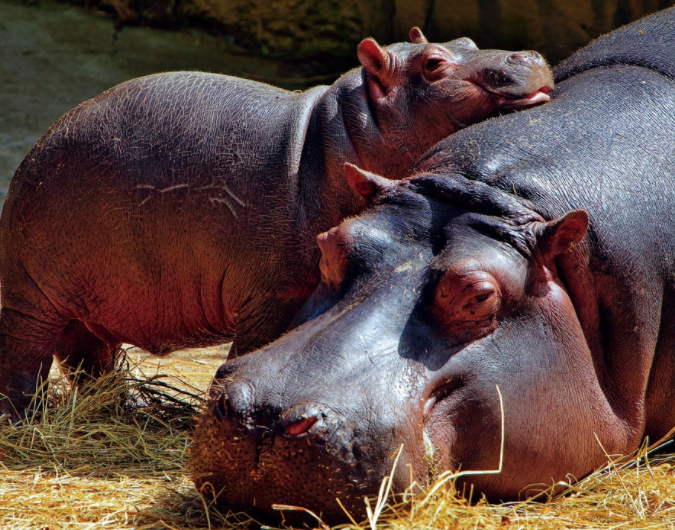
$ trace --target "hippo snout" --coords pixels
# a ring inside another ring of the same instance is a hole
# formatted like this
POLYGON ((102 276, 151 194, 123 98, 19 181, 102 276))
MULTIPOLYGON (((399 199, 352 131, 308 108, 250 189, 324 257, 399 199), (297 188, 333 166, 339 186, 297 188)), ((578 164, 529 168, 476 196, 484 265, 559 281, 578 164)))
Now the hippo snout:
MULTIPOLYGON (((224 424, 229 424, 224 428, 241 427, 249 431, 265 431, 267 436, 278 436, 311 438, 311 443, 325 443, 330 445, 329 451, 336 455, 341 452, 346 456, 350 451, 342 451, 354 437, 355 425, 349 426, 343 417, 328 407, 315 403, 303 403, 283 409, 281 407, 268 404, 260 406, 255 406, 255 389, 249 381, 237 381, 228 385, 217 394, 213 401, 212 410, 215 417, 224 424)), ((351 456, 344 460, 354 461, 351 456)))
POLYGON ((255 391, 251 383, 247 381, 239 381, 230 385, 215 396, 214 403, 214 414, 220 419, 224 420, 229 417, 236 417, 242 423, 250 423, 255 396, 255 391))
POLYGON ((507 63, 516 65, 520 64, 531 65, 541 65, 545 64, 543 57, 538 53, 534 51, 524 51, 522 52, 513 53, 507 56, 506 61, 507 63))
POLYGON ((294 403, 273 403, 269 396, 258 390, 248 380, 235 380, 225 383, 214 383, 210 401, 196 430, 191 452, 191 473, 199 490, 208 498, 215 498, 220 506, 254 509, 272 515, 272 504, 326 507, 321 516, 327 522, 344 520, 344 513, 334 499, 339 498, 353 516, 364 516, 363 495, 375 495, 379 487, 379 470, 369 469, 367 462, 378 462, 369 454, 371 450, 355 421, 351 421, 338 411, 324 404, 304 400, 294 403))

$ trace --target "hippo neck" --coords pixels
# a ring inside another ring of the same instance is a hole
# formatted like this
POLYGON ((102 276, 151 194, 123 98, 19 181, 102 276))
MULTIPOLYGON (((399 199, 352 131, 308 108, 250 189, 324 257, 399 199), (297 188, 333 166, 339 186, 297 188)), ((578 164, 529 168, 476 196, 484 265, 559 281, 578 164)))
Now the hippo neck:
POLYGON ((387 175, 388 178, 401 179, 408 175, 418 157, 410 154, 410 149, 399 141, 394 141, 385 137, 378 123, 377 116, 368 92, 364 69, 359 68, 346 74, 336 82, 325 96, 335 98, 348 139, 356 159, 350 161, 371 172, 387 175))
POLYGON ((372 109, 365 82, 363 68, 357 68, 344 75, 334 84, 313 101, 311 116, 307 125, 299 174, 300 198, 309 231, 315 235, 339 224, 343 219, 360 213, 365 207, 365 203, 356 197, 347 183, 344 171, 344 163, 349 162, 367 170, 399 179, 408 175, 415 162, 407 150, 402 150, 399 145, 390 145, 383 136, 372 109), (318 172, 322 173, 322 178, 317 178, 318 172))
POLYGON ((313 89, 304 94, 307 98, 306 111, 308 119, 299 121, 305 123, 304 138, 296 143, 302 151, 297 169, 300 213, 299 218, 305 220, 305 226, 312 239, 319 233, 339 224, 344 218, 360 213, 366 205, 354 195, 347 183, 344 170, 344 163, 349 162, 374 171, 378 169, 379 153, 385 148, 384 141, 370 111, 360 68, 346 73, 332 86, 320 93, 313 89))

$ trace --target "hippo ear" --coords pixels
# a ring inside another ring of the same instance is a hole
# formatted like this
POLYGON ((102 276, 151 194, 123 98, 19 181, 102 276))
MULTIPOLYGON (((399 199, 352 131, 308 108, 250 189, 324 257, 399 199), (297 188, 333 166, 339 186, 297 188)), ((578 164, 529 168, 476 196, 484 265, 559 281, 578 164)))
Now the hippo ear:
POLYGON ((588 213, 584 210, 574 210, 559 218, 542 224, 541 228, 537 236, 537 244, 542 256, 546 259, 552 258, 572 248, 582 240, 588 230, 589 224, 589 220, 588 213))
POLYGON ((357 52, 358 59, 365 70, 374 75, 383 83, 388 79, 391 63, 391 59, 388 52, 381 47, 374 39, 369 38, 364 40, 358 45, 357 52))
POLYGON ((347 181, 349 185, 357 196, 361 197, 367 200, 371 199, 379 192, 385 189, 393 187, 396 182, 361 169, 354 165, 348 162, 344 164, 347 181))
POLYGON ((411 43, 416 44, 428 44, 429 42, 422 32, 420 28, 414 26, 410 31, 409 36, 411 43))

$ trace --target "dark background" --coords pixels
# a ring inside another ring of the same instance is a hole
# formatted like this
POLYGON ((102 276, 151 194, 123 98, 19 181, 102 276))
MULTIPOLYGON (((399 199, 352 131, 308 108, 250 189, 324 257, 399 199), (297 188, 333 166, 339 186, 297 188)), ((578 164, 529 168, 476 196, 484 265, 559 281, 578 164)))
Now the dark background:
POLYGON ((554 64, 599 35, 671 4, 672 0, 69 0, 74 4, 93 10, 109 13, 116 18, 118 24, 143 24, 164 28, 179 29, 199 27, 222 37, 246 50, 294 62, 309 76, 332 73, 326 69, 335 68, 340 71, 355 65, 353 48, 363 37, 372 36, 384 44, 406 39, 411 26, 419 26, 431 41, 442 42, 462 36, 471 36, 480 47, 497 47, 505 49, 538 49, 554 64))
POLYGON ((670 0, 213 0, 0 0, 0 199, 2 203, 14 171, 31 147, 58 117, 80 103, 127 79, 157 72, 175 70, 201 70, 239 76, 274 84, 293 90, 330 82, 357 64, 355 48, 362 38, 373 35, 382 45, 407 39, 411 26, 420 26, 431 41, 441 42, 462 36, 472 37, 480 47, 496 47, 509 50, 537 49, 554 65, 600 34, 671 4, 670 0))

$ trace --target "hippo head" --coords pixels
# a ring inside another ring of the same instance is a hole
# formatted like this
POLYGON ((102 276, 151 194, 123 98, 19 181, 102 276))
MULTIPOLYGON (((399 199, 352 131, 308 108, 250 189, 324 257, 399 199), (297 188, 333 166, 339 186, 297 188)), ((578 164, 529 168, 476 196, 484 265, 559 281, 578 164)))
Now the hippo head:
POLYGON ((425 174, 395 183, 351 168, 348 180, 357 192, 373 201, 368 211, 320 235, 322 282, 297 318, 297 327, 259 351, 225 363, 218 371, 211 389, 211 400, 196 431, 192 451, 191 468, 197 487, 223 504, 269 511, 273 503, 303 506, 334 522, 345 518, 336 498, 356 517, 364 515, 363 495, 376 495, 383 477, 391 471, 393 455, 402 447, 393 486, 401 492, 414 480, 423 485, 445 470, 494 470, 500 462, 501 427, 505 428, 502 473, 464 477, 466 487, 493 500, 511 500, 537 492, 570 474, 580 478, 605 461, 604 451, 625 450, 627 427, 613 412, 566 284, 572 279, 561 272, 575 269, 564 261, 579 253, 569 250, 583 239, 588 227, 588 214, 580 209, 548 222, 513 196, 459 176, 425 174), (504 409, 500 408, 497 385, 503 396, 504 409))
POLYGON ((442 44, 429 43, 418 28, 413 28, 410 33, 411 43, 399 43, 383 48, 372 39, 366 39, 359 44, 357 52, 364 71, 370 106, 380 130, 388 145, 395 145, 415 159, 437 142, 462 128, 500 114, 530 107, 550 100, 548 94, 553 88, 552 74, 544 59, 535 51, 512 52, 497 50, 480 50, 470 38, 461 38, 442 44))

